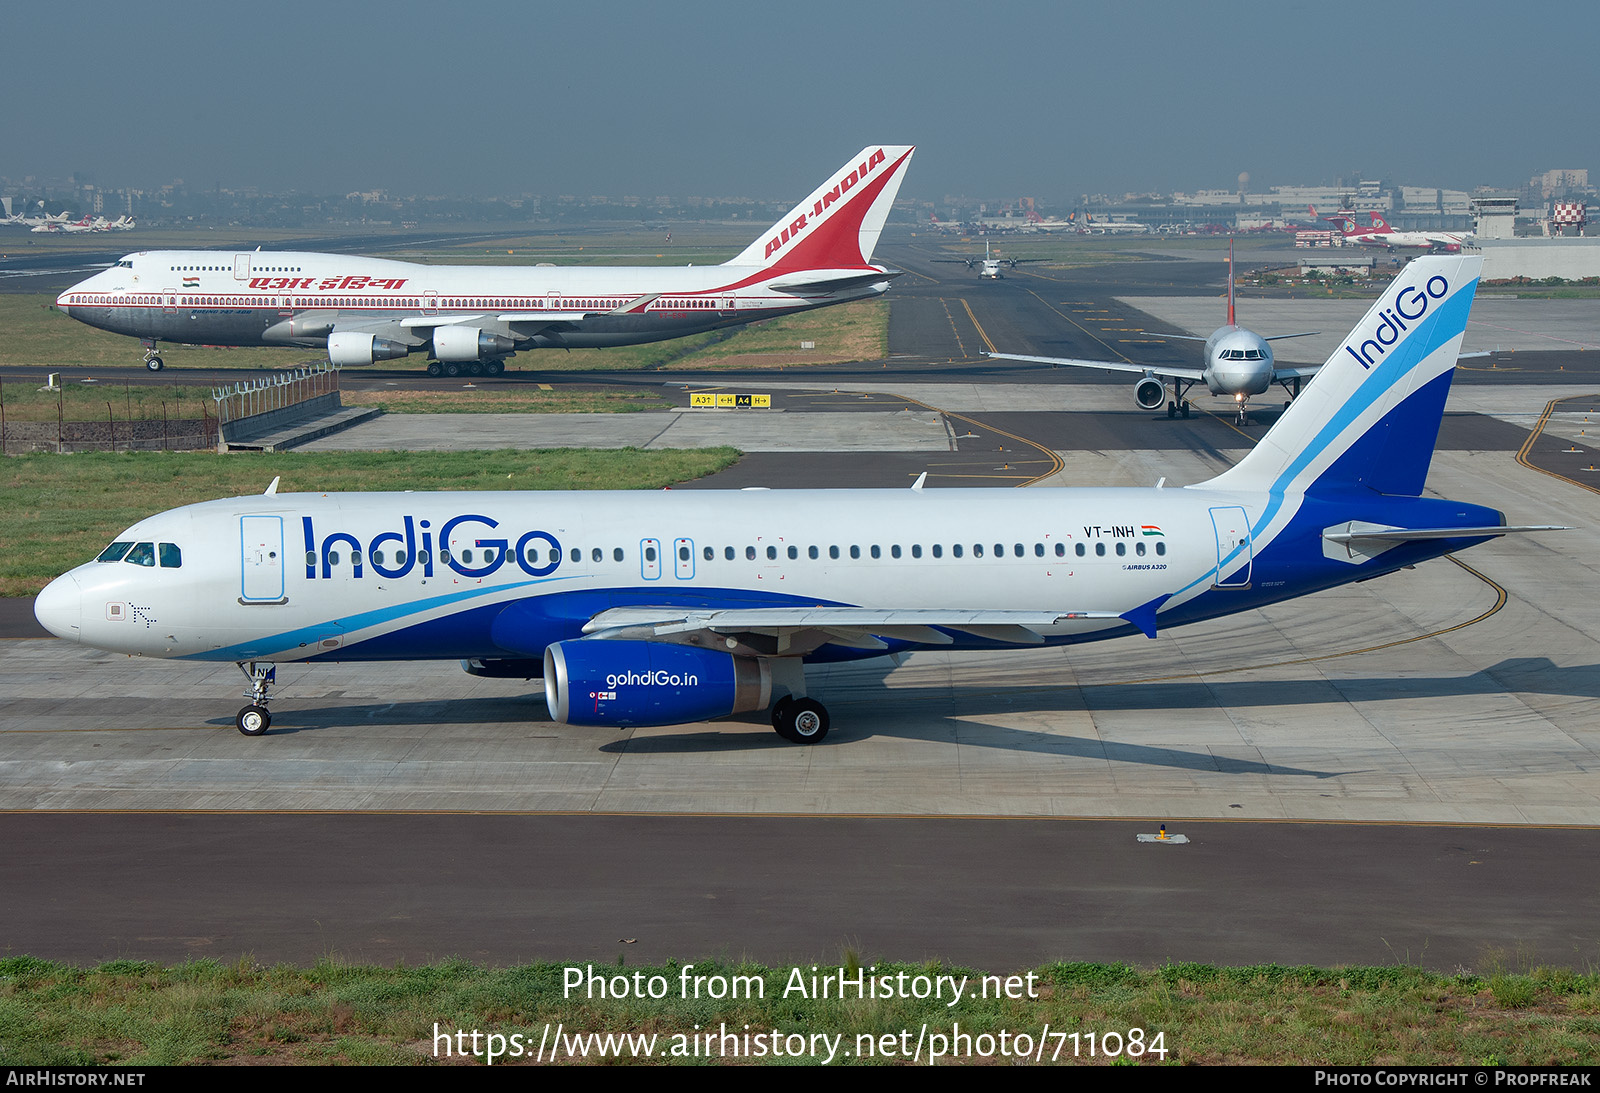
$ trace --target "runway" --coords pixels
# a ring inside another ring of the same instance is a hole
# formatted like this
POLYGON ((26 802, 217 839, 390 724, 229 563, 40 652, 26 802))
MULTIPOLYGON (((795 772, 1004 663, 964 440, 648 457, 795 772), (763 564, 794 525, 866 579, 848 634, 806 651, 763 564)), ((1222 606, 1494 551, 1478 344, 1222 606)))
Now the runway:
MULTIPOLYGON (((10 898, 3 945, 59 959, 234 957, 304 961, 331 951, 352 960, 613 958, 626 937, 630 962, 729 952, 771 962, 833 959, 848 945, 882 959, 953 959, 1001 969, 1060 959, 1478 965, 1496 951, 1582 967, 1597 955, 1600 894, 1581 862, 1600 822, 1600 608, 1594 597, 1600 494, 1522 463, 1534 427, 1545 459, 1584 457, 1586 406, 1546 413, 1551 400, 1600 389, 1577 350, 1570 374, 1557 354, 1456 389, 1428 486, 1439 494, 1503 507, 1513 523, 1572 524, 1576 531, 1495 542, 1405 573, 1199 626, 1069 650, 916 655, 824 669, 811 677, 836 726, 822 747, 785 746, 761 717, 620 733, 551 724, 537 682, 476 679, 449 664, 329 665, 282 670, 271 735, 251 741, 231 730, 242 682, 235 667, 129 660, 40 639, 0 641, 0 863, 30 880, 10 898), (1151 850, 1134 838, 1164 822, 1195 841, 1151 850), (102 896, 91 909, 72 895, 88 874, 102 896)), ((1143 352, 1130 328, 1153 320, 1130 305, 1128 270, 1086 276, 1080 314, 1024 278, 973 286, 911 256, 905 265, 926 279, 894 298, 888 366, 821 373, 671 377, 673 382, 761 385, 781 401, 768 417, 673 414, 671 427, 765 436, 765 448, 698 486, 904 485, 925 469, 931 486, 1176 485, 1214 475, 1257 440, 1276 412, 1242 429, 1209 414, 1178 422, 1134 410, 1128 384, 1102 375, 986 368, 971 346, 1014 338, 1023 353, 1143 352)))

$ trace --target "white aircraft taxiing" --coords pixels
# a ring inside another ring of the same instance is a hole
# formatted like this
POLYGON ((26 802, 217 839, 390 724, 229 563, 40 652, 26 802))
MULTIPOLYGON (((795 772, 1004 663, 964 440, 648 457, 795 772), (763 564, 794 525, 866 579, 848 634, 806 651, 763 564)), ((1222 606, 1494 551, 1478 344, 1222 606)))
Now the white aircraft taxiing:
POLYGON ((978 267, 980 278, 1003 279, 1002 267, 1016 268, 1017 264, 1047 261, 1042 258, 1012 258, 992 256, 989 241, 985 241, 985 254, 981 259, 975 256, 960 258, 934 258, 933 262, 951 264, 964 264, 970 271, 974 266, 978 267))
POLYGON ((499 374, 514 352, 535 348, 589 348, 654 342, 882 294, 897 272, 869 261, 914 151, 910 146, 868 146, 732 260, 721 265, 698 267, 551 267, 436 266, 333 254, 283 252, 139 251, 59 295, 57 308, 87 324, 141 339, 147 368, 160 370, 159 342, 229 346, 323 346, 337 366, 363 365, 424 351, 430 358, 429 375, 499 374))
POLYGON ((602 726, 670 725, 764 709, 783 738, 813 744, 829 733, 829 712, 806 692, 804 665, 928 649, 1031 647, 1124 637, 1235 613, 1387 573, 1515 531, 1498 511, 1475 504, 1420 496, 1483 259, 1470 256, 1419 259, 1406 268, 1259 444, 1220 477, 1186 488, 948 489, 777 491, 322 493, 266 494, 187 506, 139 521, 91 561, 56 579, 36 597, 36 616, 55 636, 130 655, 240 664, 252 687, 236 724, 248 736, 267 731, 276 663, 453 659, 478 676, 542 679, 550 714, 559 723, 602 726))
POLYGON ((1274 383, 1282 384, 1291 397, 1299 394, 1301 382, 1315 374, 1321 366, 1278 367, 1269 342, 1313 335, 1318 331, 1264 337, 1236 323, 1233 254, 1231 241, 1228 263, 1227 323, 1205 338, 1164 333, 1163 338, 1204 342, 1204 364, 1199 370, 1170 367, 1154 368, 1133 363, 991 353, 985 354, 992 358, 1065 366, 1115 370, 1143 374, 1134 389, 1136 405, 1146 410, 1157 410, 1165 399, 1169 418, 1190 416, 1191 407, 1185 396, 1191 387, 1203 382, 1212 395, 1233 397, 1238 425, 1247 421, 1249 397, 1267 392, 1274 383), (1168 399, 1166 386, 1170 383, 1172 396, 1168 399))

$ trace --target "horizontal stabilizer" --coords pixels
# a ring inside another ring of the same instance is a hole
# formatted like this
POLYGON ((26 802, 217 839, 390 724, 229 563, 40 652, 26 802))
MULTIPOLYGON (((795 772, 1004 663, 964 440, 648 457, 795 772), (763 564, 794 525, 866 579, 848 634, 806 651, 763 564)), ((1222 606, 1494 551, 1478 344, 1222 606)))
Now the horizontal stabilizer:
POLYGON ((1496 537, 1507 534, 1564 530, 1571 530, 1569 526, 1547 525, 1452 527, 1414 529, 1398 528, 1353 521, 1342 530, 1326 530, 1323 537, 1333 543, 1349 543, 1363 541, 1378 541, 1397 542, 1460 538, 1496 537))
POLYGON ((803 273, 767 282, 766 287, 780 291, 814 294, 851 290, 890 280, 901 275, 901 270, 888 268, 864 273, 859 270, 808 270, 803 273))

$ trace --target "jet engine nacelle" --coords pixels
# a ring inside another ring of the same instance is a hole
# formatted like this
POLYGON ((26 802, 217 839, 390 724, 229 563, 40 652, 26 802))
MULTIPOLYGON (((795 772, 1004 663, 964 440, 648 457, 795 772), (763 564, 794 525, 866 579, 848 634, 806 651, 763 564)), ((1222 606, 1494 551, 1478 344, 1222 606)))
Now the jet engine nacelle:
POLYGON ((543 675, 550 715, 562 724, 613 726, 673 725, 766 708, 770 702, 772 688, 770 666, 764 661, 696 647, 654 642, 579 638, 552 644, 545 649, 543 675))
POLYGON ((1135 399, 1138 406, 1146 410, 1152 410, 1159 409, 1166 400, 1166 388, 1162 381, 1151 374, 1146 374, 1135 386, 1135 399))
POLYGON ((351 332, 335 332, 328 336, 328 354, 330 362, 337 366, 354 366, 371 364, 379 360, 387 360, 405 357, 409 351, 407 345, 367 333, 351 332))
POLYGON ((512 338, 486 332, 476 327, 450 325, 436 328, 432 338, 433 356, 440 361, 467 362, 502 357, 514 351, 515 343, 512 338))

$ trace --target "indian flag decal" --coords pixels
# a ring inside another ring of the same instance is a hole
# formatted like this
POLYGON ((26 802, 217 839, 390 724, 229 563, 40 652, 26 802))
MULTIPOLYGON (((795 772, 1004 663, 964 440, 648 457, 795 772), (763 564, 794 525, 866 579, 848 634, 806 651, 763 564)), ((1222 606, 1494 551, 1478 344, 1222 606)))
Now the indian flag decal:
POLYGON ((200 285, 200 279, 197 277, 183 277, 183 288, 188 289, 197 289, 200 285))
POLYGON ((1161 530, 1158 525, 1142 525, 1141 529, 1143 536, 1159 536, 1164 537, 1164 533, 1161 530))

